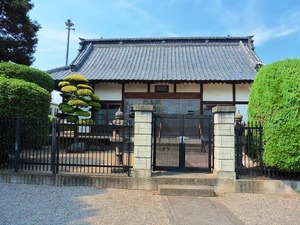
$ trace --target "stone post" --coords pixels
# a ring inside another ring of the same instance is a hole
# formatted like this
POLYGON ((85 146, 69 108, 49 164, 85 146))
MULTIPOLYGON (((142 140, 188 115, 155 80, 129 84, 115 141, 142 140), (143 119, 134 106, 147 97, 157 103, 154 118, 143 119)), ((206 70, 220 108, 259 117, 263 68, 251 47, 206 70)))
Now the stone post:
POLYGON ((133 105, 133 111, 135 112, 134 133, 134 158, 133 173, 133 177, 138 178, 151 178, 151 157, 152 147, 151 149, 152 143, 152 114, 154 110, 153 105, 133 105))
POLYGON ((234 119, 236 108, 233 106, 217 106, 212 109, 214 116, 214 171, 219 179, 228 179, 235 180, 236 176, 235 171, 235 142, 234 123, 234 119))

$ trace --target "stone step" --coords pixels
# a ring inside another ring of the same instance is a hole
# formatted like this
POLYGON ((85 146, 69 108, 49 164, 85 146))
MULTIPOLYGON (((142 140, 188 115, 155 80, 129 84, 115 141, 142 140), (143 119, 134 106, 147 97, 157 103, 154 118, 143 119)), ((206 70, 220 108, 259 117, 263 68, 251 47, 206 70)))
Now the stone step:
POLYGON ((159 185, 158 187, 159 193, 160 195, 169 196, 183 196, 210 197, 215 197, 216 195, 216 193, 214 191, 214 187, 212 186, 192 185, 159 185))
POLYGON ((215 175, 214 174, 194 173, 181 173, 177 174, 159 175, 157 175, 152 177, 152 179, 156 181, 157 185, 188 185, 207 186, 216 186, 217 184, 217 179, 215 175))
POLYGON ((158 178, 160 179, 155 179, 158 185, 189 185, 206 186, 216 186, 217 184, 217 180, 215 179, 201 179, 183 178, 158 178))

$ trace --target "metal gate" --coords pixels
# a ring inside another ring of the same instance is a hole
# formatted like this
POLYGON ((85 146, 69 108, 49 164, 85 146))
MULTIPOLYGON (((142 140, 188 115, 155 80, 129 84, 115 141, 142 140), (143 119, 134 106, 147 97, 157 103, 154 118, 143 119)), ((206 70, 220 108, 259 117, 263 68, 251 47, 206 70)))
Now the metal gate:
POLYGON ((213 133, 211 116, 192 115, 184 114, 154 114, 153 119, 153 170, 187 171, 192 170, 201 170, 210 172, 213 165, 212 158, 213 160, 213 133))

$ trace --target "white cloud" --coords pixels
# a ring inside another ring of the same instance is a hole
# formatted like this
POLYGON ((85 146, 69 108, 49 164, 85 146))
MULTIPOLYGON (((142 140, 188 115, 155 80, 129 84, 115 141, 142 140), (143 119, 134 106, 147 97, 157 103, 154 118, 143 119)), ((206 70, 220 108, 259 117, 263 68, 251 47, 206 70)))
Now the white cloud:
MULTIPOLYGON (((44 28, 40 30, 38 34, 39 42, 38 47, 40 51, 50 52, 54 52, 58 50, 59 49, 65 49, 67 45, 67 39, 68 31, 63 29, 59 30, 47 27, 42 27, 44 28)), ((70 43, 70 47, 75 47, 75 45, 77 50, 79 43, 80 42, 79 37, 89 37, 93 36, 89 34, 78 33, 75 31, 70 31, 70 40, 69 38, 70 43)))
POLYGON ((252 32, 255 36, 255 44, 258 46, 263 44, 268 41, 287 36, 299 31, 300 29, 296 27, 287 27, 283 26, 279 27, 276 26, 272 27, 267 27, 263 26, 259 28, 252 31, 252 32))
MULTIPOLYGON (((61 29, 55 29, 47 27, 42 27, 44 28, 40 30, 38 34, 39 40, 41 40, 46 43, 54 42, 55 43, 65 43, 67 42, 67 38, 68 32, 65 28, 65 30, 61 29)), ((70 42, 79 42, 79 37, 83 37, 88 36, 85 34, 81 34, 76 32, 76 29, 75 31, 71 30, 70 33, 70 42)))
MULTIPOLYGON (((66 54, 67 44, 67 30, 61 29, 56 29, 45 26, 38 32, 38 37, 39 41, 37 47, 35 55, 36 60, 33 64, 33 66, 42 69, 49 69, 65 65, 66 54)), ((77 33, 75 29, 75 31, 71 31, 70 38, 68 63, 72 62, 77 54, 78 53, 79 43, 80 42, 79 37, 91 37, 92 35, 80 33, 77 33)))
POLYGON ((295 33, 300 32, 300 10, 296 11, 289 11, 281 15, 281 16, 276 23, 276 20, 272 27, 270 26, 262 25, 258 28, 254 29, 253 32, 255 35, 255 40, 257 45, 259 45, 271 40, 291 35, 295 33))
POLYGON ((143 5, 144 2, 140 0, 133 1, 123 0, 119 0, 116 4, 117 7, 122 9, 124 10, 119 12, 124 12, 125 17, 127 18, 120 17, 123 19, 122 22, 126 21, 127 24, 130 24, 130 28, 134 28, 142 30, 142 34, 140 33, 138 34, 149 36, 154 36, 159 33, 159 34, 164 33, 168 34, 167 27, 166 29, 166 24, 164 23, 155 16, 155 12, 149 11, 149 8, 145 8, 143 5), (147 29, 141 29, 141 25, 143 28, 147 26, 147 29))
POLYGON ((131 2, 127 1, 122 0, 118 1, 116 5, 119 7, 123 8, 128 9, 136 14, 143 19, 148 20, 152 19, 150 15, 144 10, 136 6, 138 2, 139 1, 129 1, 131 2))
POLYGON ((242 8, 226 8, 222 1, 217 1, 215 12, 219 15, 218 21, 224 25, 230 35, 254 35, 255 45, 258 46, 275 39, 280 38, 294 34, 300 31, 300 9, 292 8, 287 11, 282 11, 282 14, 277 18, 266 18, 264 11, 268 9, 258 8, 259 2, 254 0, 249 2, 242 8))

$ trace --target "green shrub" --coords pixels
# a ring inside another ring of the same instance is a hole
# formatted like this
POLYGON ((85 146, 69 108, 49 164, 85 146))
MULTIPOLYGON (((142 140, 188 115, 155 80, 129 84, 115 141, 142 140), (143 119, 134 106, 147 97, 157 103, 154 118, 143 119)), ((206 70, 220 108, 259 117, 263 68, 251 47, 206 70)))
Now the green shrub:
POLYGON ((16 117, 32 119, 35 118, 47 118, 49 112, 49 108, 51 97, 49 93, 44 89, 33 83, 28 82, 21 80, 12 78, 8 78, 4 76, 1 76, 0 81, 0 117, 11 118, 16 118, 16 117))
MULTIPOLYGON (((8 78, 5 76, 0 76, 0 121, 14 121, 17 117, 23 119, 22 128, 22 148, 36 148, 40 147, 41 143, 47 135, 48 129, 47 125, 45 126, 38 126, 39 121, 49 122, 48 116, 51 97, 49 92, 37 85, 26 81, 12 78, 8 78)), ((13 147, 15 131, 15 122, 12 122, 10 126, 6 126, 4 132, 0 138, 2 152, 10 152, 11 146, 13 147), (7 135, 13 138, 8 139, 7 135)), ((7 155, 3 153, 5 157, 7 155)))
POLYGON ((264 128, 263 145, 264 143, 263 161, 269 166, 285 171, 300 171, 300 97, 300 59, 298 59, 281 61, 262 67, 259 71, 255 79, 251 90, 248 111, 248 116, 250 121, 261 122, 264 128))
POLYGON ((262 154, 263 151, 262 146, 262 130, 258 130, 254 129, 255 130, 250 129, 246 132, 245 137, 245 154, 250 157, 252 161, 257 163, 260 165, 264 164, 263 163, 262 154))
POLYGON ((53 90, 54 86, 54 82, 51 76, 47 73, 41 70, 26 66, 7 62, 2 62, 4 63, 0 63, 0 74, 5 74, 7 77, 12 78, 20 79, 29 82, 34 83, 50 92, 53 90))

